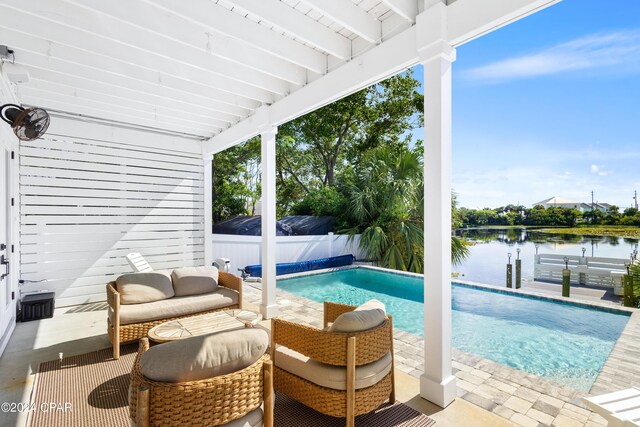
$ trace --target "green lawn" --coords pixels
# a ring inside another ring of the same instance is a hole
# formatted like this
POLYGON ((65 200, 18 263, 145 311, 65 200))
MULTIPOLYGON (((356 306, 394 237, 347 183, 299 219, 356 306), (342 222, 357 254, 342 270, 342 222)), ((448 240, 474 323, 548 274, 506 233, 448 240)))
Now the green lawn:
POLYGON ((603 236, 608 236, 627 237, 640 238, 640 227, 628 226, 578 226, 580 227, 566 228, 546 228, 539 230, 547 233, 564 234, 594 235, 603 236))

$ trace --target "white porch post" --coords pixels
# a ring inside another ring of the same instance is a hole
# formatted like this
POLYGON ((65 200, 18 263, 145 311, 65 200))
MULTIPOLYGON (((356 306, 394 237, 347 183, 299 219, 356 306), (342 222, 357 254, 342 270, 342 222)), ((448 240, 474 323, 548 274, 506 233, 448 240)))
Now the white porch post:
POLYGON ((264 318, 271 318, 277 314, 276 291, 276 169, 276 141, 277 127, 271 127, 261 132, 261 178, 262 192, 261 203, 262 239, 262 303, 259 309, 264 318))
POLYGON ((435 7, 427 22, 418 22, 427 25, 431 31, 441 28, 443 36, 440 40, 420 49, 420 59, 424 66, 424 196, 424 235, 425 240, 424 281, 424 336, 425 340, 424 355, 424 373, 421 378, 420 395, 441 407, 449 405, 456 397, 455 377, 452 373, 451 358, 452 315, 451 304, 451 123, 452 119, 451 102, 451 65, 455 58, 455 50, 445 41, 446 23, 445 4, 440 8, 435 7))
POLYGON ((213 263, 212 230, 212 192, 213 188, 212 175, 212 155, 204 155, 203 160, 204 186, 204 264, 209 266, 213 263))

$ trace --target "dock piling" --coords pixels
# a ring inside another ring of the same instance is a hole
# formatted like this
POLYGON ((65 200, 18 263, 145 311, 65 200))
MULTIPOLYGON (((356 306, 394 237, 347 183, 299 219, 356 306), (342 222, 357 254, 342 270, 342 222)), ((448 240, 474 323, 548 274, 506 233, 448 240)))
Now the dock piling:
POLYGON ((519 258, 521 249, 519 247, 516 251, 517 253, 517 257, 515 261, 515 288, 520 290, 521 286, 521 266, 522 260, 519 258))
POLYGON ((562 272, 562 296, 567 298, 570 297, 570 283, 571 271, 568 267, 569 258, 568 257, 564 257, 565 267, 562 272))
POLYGON ((507 288, 511 288, 513 287, 512 274, 511 253, 508 253, 508 262, 506 268, 506 284, 507 288))

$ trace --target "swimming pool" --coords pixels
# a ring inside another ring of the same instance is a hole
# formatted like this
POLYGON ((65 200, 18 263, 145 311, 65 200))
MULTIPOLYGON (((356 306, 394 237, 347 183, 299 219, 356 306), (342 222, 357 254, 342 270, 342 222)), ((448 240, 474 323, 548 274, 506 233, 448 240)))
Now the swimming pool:
MULTIPOLYGON (((585 392, 589 390, 628 320, 628 315, 563 303, 475 288, 460 284, 452 284, 453 330, 453 347, 530 373, 585 392)), ((374 297, 385 303, 388 312, 393 315, 395 328, 422 336, 424 331, 423 310, 423 278, 363 268, 358 268, 278 280, 277 288, 319 302, 326 300, 358 305, 374 297)))

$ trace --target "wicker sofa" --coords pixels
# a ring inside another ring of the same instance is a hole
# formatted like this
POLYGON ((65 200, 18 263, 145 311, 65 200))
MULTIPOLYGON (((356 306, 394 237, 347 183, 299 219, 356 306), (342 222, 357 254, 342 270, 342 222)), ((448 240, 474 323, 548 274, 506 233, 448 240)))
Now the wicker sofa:
POLYGON ((177 269, 172 272, 160 271, 122 275, 117 280, 107 284, 108 321, 107 325, 108 335, 113 347, 113 358, 118 359, 120 355, 120 344, 146 337, 149 329, 166 321, 212 312, 224 309, 242 308, 242 279, 229 273, 218 271, 213 267, 197 267, 189 269, 177 269), (191 286, 189 293, 179 292, 177 280, 191 280, 187 284, 191 286), (124 282, 138 279, 143 285, 125 287, 124 282), (212 287, 210 276, 216 277, 217 286, 212 287), (190 271, 192 275, 185 278, 184 271, 190 271), (202 274, 202 278, 198 282, 197 274, 202 274))

